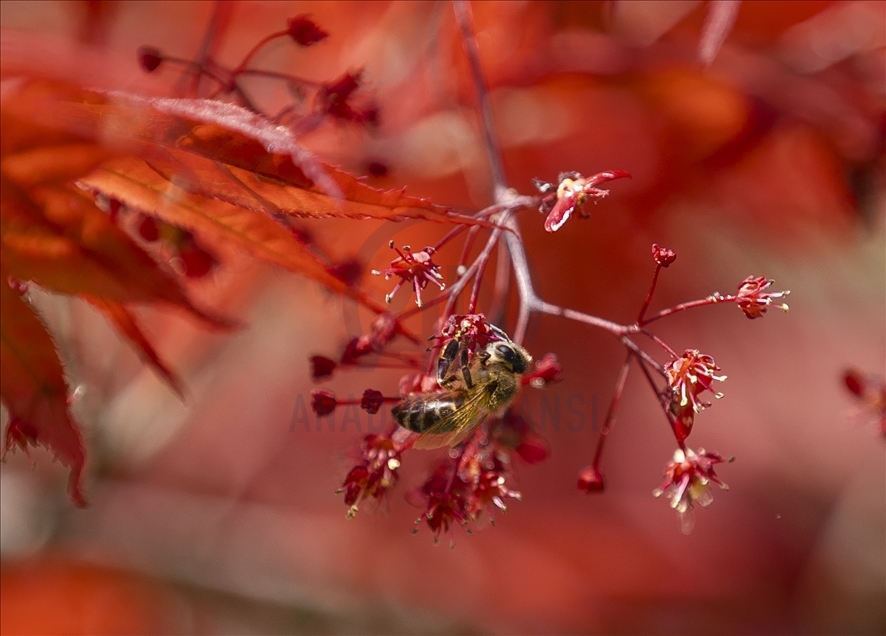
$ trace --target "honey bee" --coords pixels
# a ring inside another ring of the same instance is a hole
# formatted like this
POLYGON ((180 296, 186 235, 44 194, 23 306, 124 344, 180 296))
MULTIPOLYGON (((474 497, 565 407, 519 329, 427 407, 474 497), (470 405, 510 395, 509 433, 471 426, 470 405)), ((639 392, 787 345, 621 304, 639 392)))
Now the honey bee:
POLYGON ((526 372, 533 358, 524 348, 511 341, 505 332, 491 324, 487 326, 497 339, 489 342, 484 349, 470 355, 470 348, 459 333, 442 349, 437 364, 437 380, 443 391, 410 395, 392 409, 392 414, 401 426, 421 435, 414 445, 415 449, 432 449, 457 445, 475 430, 489 414, 499 415, 513 402, 521 387, 521 375, 526 372), (455 360, 459 360, 458 369, 454 370, 455 360))

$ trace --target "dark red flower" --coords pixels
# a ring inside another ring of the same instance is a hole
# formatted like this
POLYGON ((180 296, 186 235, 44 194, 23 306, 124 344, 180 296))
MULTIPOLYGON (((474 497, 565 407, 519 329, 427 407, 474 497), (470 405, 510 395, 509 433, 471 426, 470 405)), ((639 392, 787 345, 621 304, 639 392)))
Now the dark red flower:
MULTIPOLYGON (((486 516, 492 524, 494 512, 507 512, 507 499, 521 499, 521 494, 507 486, 511 476, 509 453, 500 447, 494 439, 487 442, 472 442, 466 445, 461 456, 455 460, 447 459, 440 463, 421 489, 410 493, 407 499, 425 510, 415 524, 425 523, 435 536, 434 543, 438 542, 441 533, 449 533, 456 523, 463 526, 470 535, 468 525, 486 516)), ((454 540, 450 536, 450 546, 454 547, 454 540)))
POLYGON ((324 416, 333 412, 337 406, 337 402, 335 394, 331 392, 323 390, 313 390, 311 393, 311 409, 319 416, 324 416))
POLYGON ((142 239, 148 242, 153 242, 159 239, 160 234, 159 227, 156 220, 152 217, 148 216, 143 216, 137 227, 138 233, 142 239))
POLYGON ((855 397, 864 399, 867 392, 867 381, 863 374, 853 369, 851 369, 844 372, 843 380, 846 387, 855 397))
POLYGON ((311 378, 315 381, 330 377, 337 366, 336 362, 324 356, 313 356, 310 358, 311 370, 311 378))
POLYGON ((720 370, 711 356, 703 354, 696 350, 686 350, 682 356, 665 365, 665 370, 672 393, 671 411, 675 417, 675 432, 679 441, 683 440, 688 434, 694 420, 694 414, 711 405, 699 399, 699 395, 706 390, 712 392, 716 398, 722 397, 722 393, 715 392, 712 385, 713 381, 722 381, 727 378, 714 373, 720 370))
POLYGON ((605 485, 603 474, 596 468, 592 466, 588 466, 580 471, 577 486, 579 490, 586 493, 603 492, 605 485))
POLYGON ((377 126, 379 121, 379 110, 377 105, 371 103, 360 105, 355 104, 354 94, 360 87, 362 71, 347 72, 336 80, 328 84, 323 85, 317 93, 315 100, 315 110, 321 114, 328 115, 336 119, 372 126, 377 126))
POLYGON ((674 251, 660 246, 656 244, 652 244, 652 256, 656 263, 661 266, 667 268, 676 259, 676 255, 674 251))
POLYGON ((368 339, 374 349, 379 350, 388 345, 397 333, 398 323, 397 319, 390 312, 383 312, 378 315, 371 325, 368 339))
POLYGON ((484 314, 451 315, 441 330, 440 338, 444 341, 457 337, 460 341, 469 345, 470 350, 475 351, 485 349, 490 342, 502 340, 501 332, 489 323, 484 314))
POLYGON ((201 278, 207 275, 211 270, 215 264, 213 257, 207 252, 194 243, 190 243, 181 247, 178 255, 181 259, 183 263, 185 276, 189 278, 201 278))
POLYGON ((481 452, 475 453, 467 453, 463 456, 458 477, 468 485, 469 493, 466 502, 466 510, 471 521, 477 521, 485 512, 492 521, 492 513, 496 511, 507 512, 506 499, 512 498, 521 500, 521 493, 508 487, 510 461, 507 453, 499 452, 481 452))
POLYGON ((361 357, 374 352, 374 348, 369 337, 365 335, 351 339, 346 345, 340 360, 341 364, 356 364, 361 357))
POLYGON ((529 384, 535 388, 541 388, 547 384, 561 381, 563 377, 562 367, 556 355, 552 353, 548 353, 539 360, 536 361, 534 369, 522 377, 522 384, 529 384))
POLYGON ((356 514, 360 502, 366 499, 381 500, 392 487, 396 485, 399 475, 397 471, 401 465, 402 448, 389 437, 369 433, 362 441, 360 450, 361 456, 358 464, 351 469, 345 479, 342 486, 337 492, 344 495, 344 502, 350 507, 347 514, 350 519, 356 514))
POLYGON ((543 438, 537 434, 526 420, 512 409, 508 409, 497 426, 490 426, 490 434, 496 444, 505 449, 513 449, 521 459, 530 464, 539 463, 548 457, 548 447, 543 438))
MULTIPOLYGON (((544 198, 540 207, 540 211, 548 213, 544 226, 547 232, 556 232, 568 219, 576 208, 584 214, 583 207, 588 201, 600 199, 608 195, 608 190, 601 189, 594 186, 604 182, 625 177, 631 177, 629 173, 617 170, 599 173, 587 178, 582 177, 579 173, 566 173, 560 176, 559 183, 556 188, 556 194, 549 194, 544 198)), ((553 189, 553 185, 535 180, 535 184, 542 193, 550 193, 553 189)))
POLYGON ((107 204, 107 211, 112 222, 117 223, 120 213, 122 207, 122 203, 118 199, 110 198, 107 204))
POLYGON ((303 14, 294 17, 287 20, 287 32, 297 44, 306 47, 321 41, 328 37, 328 33, 324 31, 309 18, 307 14, 303 14))
POLYGON ((417 307, 422 307, 421 290, 426 288, 429 282, 433 283, 443 290, 445 285, 439 272, 440 266, 433 262, 432 256, 435 252, 434 247, 427 247, 417 252, 412 252, 409 246, 404 246, 402 251, 394 246, 394 242, 390 241, 389 247, 397 252, 398 257, 391 262, 390 267, 382 270, 372 270, 373 275, 384 275, 386 281, 394 276, 399 278, 391 292, 385 296, 386 302, 390 303, 393 297, 403 284, 407 282, 412 283, 416 298, 417 307))
MULTIPOLYGON (((438 544, 440 533, 450 533, 450 547, 454 547, 454 541, 451 536, 451 529, 455 524, 467 526, 468 522, 465 499, 465 483, 456 476, 450 475, 453 468, 448 461, 440 464, 426 481, 420 489, 413 491, 407 495, 407 499, 412 503, 426 510, 416 521, 416 526, 424 522, 434 535, 434 543, 438 544)), ((417 526, 412 534, 419 532, 417 526)))
POLYGON ((376 161, 371 161, 367 164, 366 169, 369 175, 375 177, 381 178, 387 176, 389 172, 389 169, 387 165, 381 161, 375 160, 376 161))
POLYGON ((547 458, 549 453, 548 446, 541 437, 533 432, 528 432, 523 440, 514 450, 522 460, 529 464, 534 464, 542 462, 547 458))
POLYGON ((727 485, 722 482, 715 473, 714 466, 733 459, 726 460, 716 453, 709 453, 700 447, 697 452, 687 449, 676 449, 672 461, 668 463, 665 473, 665 480, 660 488, 653 491, 654 496, 659 497, 663 495, 671 501, 670 506, 680 514, 681 528, 684 534, 689 534, 694 526, 692 511, 694 503, 706 508, 712 501, 713 497, 708 484, 713 483, 718 485, 723 489, 728 489, 727 485))
MULTIPOLYGON (((740 284, 736 300, 737 304, 747 317, 751 319, 762 317, 774 300, 782 298, 788 295, 790 291, 772 292, 766 293, 765 291, 775 280, 750 276, 740 284)), ((780 306, 784 311, 788 311, 788 305, 783 302, 780 306)))
POLYGON ((376 414, 385 400, 383 394, 376 390, 370 389, 366 389, 363 394, 360 404, 361 408, 371 414, 376 414))
POLYGON ((163 55, 159 49, 149 46, 140 46, 137 53, 138 62, 142 69, 148 72, 152 72, 158 68, 164 60, 163 55))

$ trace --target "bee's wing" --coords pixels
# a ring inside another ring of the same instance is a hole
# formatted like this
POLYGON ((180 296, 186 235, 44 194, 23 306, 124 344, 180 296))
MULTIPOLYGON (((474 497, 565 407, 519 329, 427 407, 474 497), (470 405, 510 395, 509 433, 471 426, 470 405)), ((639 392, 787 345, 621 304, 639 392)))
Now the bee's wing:
POLYGON ((440 448, 445 446, 452 447, 465 439, 483 420, 487 414, 481 406, 482 393, 478 391, 465 400, 460 407, 425 431, 414 444, 413 448, 426 450, 440 448))

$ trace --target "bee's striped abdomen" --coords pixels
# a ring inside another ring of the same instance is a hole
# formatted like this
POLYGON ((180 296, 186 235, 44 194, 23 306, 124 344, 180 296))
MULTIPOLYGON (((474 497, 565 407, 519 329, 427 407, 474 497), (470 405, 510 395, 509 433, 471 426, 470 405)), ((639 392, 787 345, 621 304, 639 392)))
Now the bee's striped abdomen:
POLYGON ((462 405, 464 398, 460 395, 432 394, 407 397, 399 404, 392 409, 392 413, 400 425, 416 433, 424 433, 442 420, 454 414, 462 405))

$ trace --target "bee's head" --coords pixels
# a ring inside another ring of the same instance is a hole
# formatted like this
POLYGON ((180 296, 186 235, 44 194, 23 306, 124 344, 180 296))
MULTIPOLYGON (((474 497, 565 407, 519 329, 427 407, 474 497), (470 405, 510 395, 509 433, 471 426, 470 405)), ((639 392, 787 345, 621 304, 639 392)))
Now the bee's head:
POLYGON ((531 360, 531 356, 520 346, 510 342, 499 342, 491 342, 486 349, 490 363, 504 365, 507 369, 516 374, 521 374, 526 371, 531 360))

